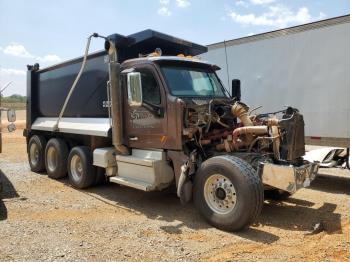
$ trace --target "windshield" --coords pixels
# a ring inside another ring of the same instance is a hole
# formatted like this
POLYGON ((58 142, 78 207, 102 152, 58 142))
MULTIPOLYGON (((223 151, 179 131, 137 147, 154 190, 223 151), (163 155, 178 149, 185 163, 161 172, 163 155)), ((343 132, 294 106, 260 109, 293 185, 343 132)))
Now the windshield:
POLYGON ((166 81, 172 95, 179 96, 186 96, 193 97, 204 96, 226 97, 224 93, 223 88, 218 78, 215 73, 202 68, 194 68, 175 66, 162 66, 161 69, 164 77, 166 81))

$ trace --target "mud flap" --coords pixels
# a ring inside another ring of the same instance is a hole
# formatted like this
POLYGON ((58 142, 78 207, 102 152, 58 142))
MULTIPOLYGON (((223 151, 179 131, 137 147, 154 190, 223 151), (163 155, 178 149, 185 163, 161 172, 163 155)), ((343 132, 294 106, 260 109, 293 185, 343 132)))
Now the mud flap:
POLYGON ((182 205, 184 205, 188 203, 192 200, 192 194, 193 184, 190 180, 186 180, 183 184, 180 190, 180 200, 182 205))

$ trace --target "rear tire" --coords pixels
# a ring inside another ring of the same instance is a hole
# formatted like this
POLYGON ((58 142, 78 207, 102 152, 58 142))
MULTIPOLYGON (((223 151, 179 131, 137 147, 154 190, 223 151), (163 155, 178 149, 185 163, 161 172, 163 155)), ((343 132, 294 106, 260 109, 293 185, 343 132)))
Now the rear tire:
POLYGON ((67 174, 67 168, 68 148, 66 143, 63 139, 57 138, 51 138, 48 142, 46 146, 45 153, 45 164, 48 176, 51 178, 56 179, 62 178, 66 176, 67 174))
POLYGON ((253 223, 260 213, 263 205, 264 195, 262 182, 251 165, 239 158, 232 156, 219 156, 208 159, 204 162, 199 169, 195 177, 194 192, 194 202, 199 211, 210 224, 220 229, 228 231, 235 231, 243 229, 253 223))
POLYGON ((80 189, 86 188, 94 184, 96 180, 96 170, 92 164, 91 152, 89 148, 85 146, 77 146, 72 149, 68 157, 68 174, 70 182, 73 187, 80 189))
POLYGON ((41 172, 45 171, 45 155, 46 141, 45 137, 36 135, 34 135, 29 139, 28 146, 27 150, 28 154, 29 163, 31 171, 36 172, 41 172))

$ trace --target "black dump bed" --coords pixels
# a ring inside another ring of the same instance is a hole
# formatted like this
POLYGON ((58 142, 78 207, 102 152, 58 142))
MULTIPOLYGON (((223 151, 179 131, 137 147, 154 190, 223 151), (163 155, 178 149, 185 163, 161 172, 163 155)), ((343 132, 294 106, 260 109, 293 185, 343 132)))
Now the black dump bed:
MULTIPOLYGON (((57 65, 39 70, 33 66, 28 66, 27 85, 27 90, 28 102, 27 109, 28 129, 37 117, 57 117, 61 109, 65 99, 80 68, 83 58, 81 57, 57 65)), ((95 118, 108 117, 108 113, 107 108, 103 107, 103 101, 107 101, 106 89, 106 85, 108 78, 108 68, 105 59, 106 52, 102 51, 97 53, 89 55, 85 69, 70 100, 64 113, 64 117, 93 117, 95 118)), ((206 47, 151 30, 147 30, 127 36, 116 34, 110 35, 108 38, 114 42, 118 51, 118 58, 120 63, 128 59, 139 57, 140 54, 148 54, 153 52, 157 48, 161 48, 163 55, 175 55, 179 54, 192 55, 197 55, 207 51, 206 47)))

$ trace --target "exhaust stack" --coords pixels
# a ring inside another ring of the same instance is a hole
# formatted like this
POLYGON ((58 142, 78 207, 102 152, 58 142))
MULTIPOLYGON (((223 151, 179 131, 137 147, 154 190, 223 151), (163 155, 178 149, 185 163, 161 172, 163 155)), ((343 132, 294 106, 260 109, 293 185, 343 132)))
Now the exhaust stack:
POLYGON ((116 150, 121 154, 125 155, 129 154, 127 147, 122 144, 123 140, 122 127, 122 94, 120 86, 120 64, 118 63, 117 50, 113 42, 106 39, 105 48, 108 53, 109 61, 109 87, 111 103, 112 132, 112 142, 116 150))

